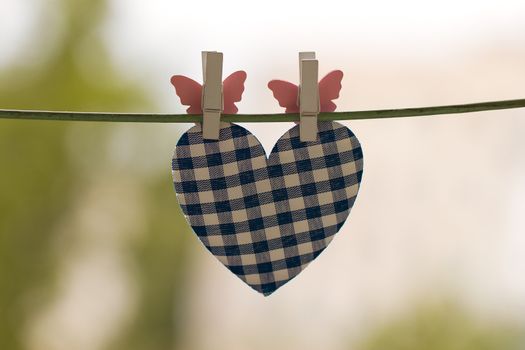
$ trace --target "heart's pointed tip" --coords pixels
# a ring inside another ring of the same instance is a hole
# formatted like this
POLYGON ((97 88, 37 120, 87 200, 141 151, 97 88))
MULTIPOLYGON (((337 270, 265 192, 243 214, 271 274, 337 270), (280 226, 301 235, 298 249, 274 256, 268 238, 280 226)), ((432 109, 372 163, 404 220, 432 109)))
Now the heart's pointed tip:
POLYGON ((266 292, 260 292, 265 298, 268 297, 273 294, 276 290, 272 291, 266 292))
MULTIPOLYGON (((266 286, 254 285, 247 283, 247 285, 259 295, 261 295, 266 298, 275 293, 282 285, 280 286, 270 286, 272 287, 266 286)), ((289 281, 289 280, 285 282, 285 283, 289 281)))
POLYGON ((259 286, 254 286, 249 284, 247 285, 252 288, 258 295, 261 295, 266 298, 267 297, 275 293, 278 289, 279 288, 271 289, 264 289, 257 287, 259 286))

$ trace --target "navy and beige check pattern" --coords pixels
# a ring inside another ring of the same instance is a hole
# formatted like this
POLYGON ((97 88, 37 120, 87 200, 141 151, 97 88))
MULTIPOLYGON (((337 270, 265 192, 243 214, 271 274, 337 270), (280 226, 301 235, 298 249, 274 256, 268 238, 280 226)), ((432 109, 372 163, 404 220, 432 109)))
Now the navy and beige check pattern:
POLYGON ((356 137, 347 127, 335 122, 318 122, 318 140, 314 142, 299 142, 299 126, 293 127, 278 140, 268 159, 260 142, 247 130, 235 124, 222 123, 219 141, 203 140, 200 125, 194 126, 181 137, 177 145, 172 163, 172 171, 177 197, 183 212, 196 234, 210 252, 214 255, 232 272, 257 291, 268 295, 293 278, 324 250, 346 220, 357 196, 362 175, 363 159, 361 147, 356 137))

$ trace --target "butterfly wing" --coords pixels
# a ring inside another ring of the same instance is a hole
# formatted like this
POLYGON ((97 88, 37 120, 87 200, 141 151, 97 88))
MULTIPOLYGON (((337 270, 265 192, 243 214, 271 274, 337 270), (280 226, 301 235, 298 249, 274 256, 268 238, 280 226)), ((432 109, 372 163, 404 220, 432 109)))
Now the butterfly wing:
POLYGON ((224 100, 223 113, 228 114, 234 114, 238 112, 238 109, 235 103, 241 101, 244 90, 244 84, 246 80, 247 76, 246 72, 242 71, 236 71, 226 78, 223 82, 223 98, 224 100))
POLYGON ((268 87, 273 93, 274 98, 278 101, 280 106, 285 108, 285 113, 299 113, 299 107, 297 103, 298 95, 298 86, 289 82, 281 80, 272 80, 268 83, 268 87))
POLYGON ((183 105, 189 106, 186 111, 190 114, 202 114, 202 85, 195 81, 187 77, 180 75, 176 75, 171 78, 171 84, 175 87, 176 93, 179 97, 183 105))
POLYGON ((342 87, 341 83, 343 76, 343 72, 339 70, 335 70, 327 74, 319 83, 320 110, 322 112, 331 112, 335 111, 336 107, 335 103, 332 100, 338 99, 340 91, 342 87))

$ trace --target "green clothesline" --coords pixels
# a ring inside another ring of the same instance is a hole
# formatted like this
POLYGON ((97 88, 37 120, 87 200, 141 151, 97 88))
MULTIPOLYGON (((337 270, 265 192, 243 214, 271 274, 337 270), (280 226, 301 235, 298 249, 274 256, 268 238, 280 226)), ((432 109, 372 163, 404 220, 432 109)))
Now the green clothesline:
MULTIPOLYGON (((176 114, 126 113, 75 112, 59 111, 16 110, 0 109, 0 119, 37 120, 82 121, 113 122, 139 122, 162 123, 183 123, 202 122, 202 115, 176 114)), ((520 108, 525 108, 525 99, 510 100, 465 104, 427 107, 377 110, 319 113, 318 121, 353 120, 411 117, 477 112, 484 111, 520 108)), ((299 120, 299 114, 281 114, 239 114, 231 115, 225 114, 221 116, 221 120, 227 122, 291 122, 299 120)))

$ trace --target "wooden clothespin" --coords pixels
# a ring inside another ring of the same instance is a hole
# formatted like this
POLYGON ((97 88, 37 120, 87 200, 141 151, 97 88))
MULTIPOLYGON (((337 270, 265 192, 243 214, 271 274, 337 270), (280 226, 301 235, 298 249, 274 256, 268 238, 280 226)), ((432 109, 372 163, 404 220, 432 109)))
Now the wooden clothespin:
POLYGON ((316 141, 318 132, 317 119, 320 109, 320 105, 318 79, 318 60, 315 59, 315 52, 299 52, 300 74, 300 81, 298 99, 300 114, 300 142, 316 141))
POLYGON ((203 135, 203 139, 219 140, 220 124, 220 119, 223 108, 222 74, 223 60, 223 54, 220 52, 202 52, 203 83, 202 94, 202 101, 203 121, 202 125, 203 135))

